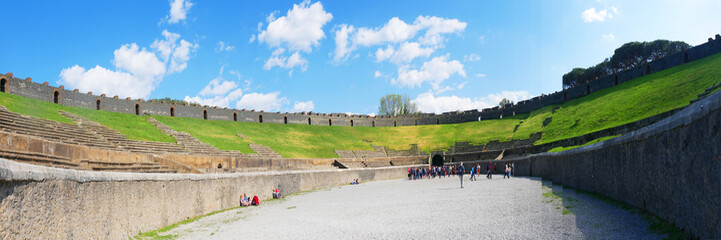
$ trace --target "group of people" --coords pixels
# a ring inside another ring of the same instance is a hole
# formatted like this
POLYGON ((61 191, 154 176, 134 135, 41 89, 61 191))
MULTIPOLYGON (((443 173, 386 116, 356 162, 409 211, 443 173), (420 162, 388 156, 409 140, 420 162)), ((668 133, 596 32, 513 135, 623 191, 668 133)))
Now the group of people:
MULTIPOLYGON (((463 175, 465 174, 466 170, 462 162, 458 165, 436 166, 430 167, 408 168, 408 179, 410 180, 439 178, 446 176, 457 175, 460 177, 461 184, 461 188, 463 188, 463 175)), ((498 167, 496 163, 489 162, 486 167, 486 179, 492 179, 492 175, 498 171, 498 167)), ((511 162, 512 163, 505 163, 504 178, 510 178, 514 175, 514 171, 515 164, 511 162)), ((470 181, 476 181, 476 175, 481 175, 481 165, 479 164, 470 168, 470 181)))
MULTIPOLYGON (((241 207, 250 206, 255 206, 260 205, 260 201, 259 197, 255 194, 252 198, 248 197, 244 192, 240 197, 240 205, 241 207)), ((278 199, 282 198, 282 196, 278 188, 272 190, 272 195, 273 199, 278 199)))
POLYGON ((256 195, 253 196, 251 200, 245 193, 240 196, 240 206, 242 206, 243 207, 252 205, 255 206, 259 205, 260 203, 259 197, 256 195))
POLYGON ((458 170, 458 166, 436 166, 432 167, 408 168, 408 179, 410 180, 425 179, 429 179, 439 177, 439 178, 444 177, 449 177, 452 175, 456 175, 458 170))

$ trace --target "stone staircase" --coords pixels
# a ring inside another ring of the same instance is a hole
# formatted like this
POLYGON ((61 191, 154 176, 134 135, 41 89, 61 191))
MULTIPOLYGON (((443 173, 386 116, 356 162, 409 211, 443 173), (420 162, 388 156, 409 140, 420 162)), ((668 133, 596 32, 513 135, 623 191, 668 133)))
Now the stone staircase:
POLYGON ((209 144, 203 142, 194 137, 190 134, 183 132, 178 132, 153 118, 148 118, 148 121, 156 126, 156 128, 171 136, 175 138, 179 144, 191 154, 198 155, 230 156, 239 155, 242 153, 236 151, 231 151, 221 150, 216 148, 209 144))
POLYGON ((721 83, 716 84, 708 88, 706 88, 704 92, 698 95, 698 98, 691 100, 690 103, 693 103, 702 99, 706 97, 717 90, 717 89, 721 88, 721 83))
POLYGON ((110 171, 131 172, 154 173, 177 173, 178 171, 167 166, 163 165, 153 162, 112 162, 104 161, 86 160, 82 160, 81 163, 88 169, 95 171, 110 171))
POLYGON ((62 111, 59 113, 78 123, 78 125, 99 136, 107 142, 112 143, 117 149, 141 153, 187 153, 186 150, 177 144, 173 143, 142 141, 127 139, 127 137, 116 130, 105 127, 98 123, 77 115, 62 111))
POLYGON ((77 169, 81 166, 77 163, 74 163, 71 159, 63 157, 56 156, 46 155, 39 153, 20 151, 16 150, 4 149, 0 149, 0 157, 5 159, 17 161, 32 164, 45 166, 52 167, 56 167, 73 169, 77 169))
POLYGON ((0 129, 4 131, 14 133, 38 137, 54 141, 70 144, 80 145, 108 149, 115 147, 104 139, 89 131, 77 125, 68 124, 37 118, 25 116, 8 111, 4 106, 0 106, 0 129))
POLYGON ((282 156, 268 147, 259 144, 251 143, 250 148, 258 155, 265 159, 275 159, 282 158, 282 156))

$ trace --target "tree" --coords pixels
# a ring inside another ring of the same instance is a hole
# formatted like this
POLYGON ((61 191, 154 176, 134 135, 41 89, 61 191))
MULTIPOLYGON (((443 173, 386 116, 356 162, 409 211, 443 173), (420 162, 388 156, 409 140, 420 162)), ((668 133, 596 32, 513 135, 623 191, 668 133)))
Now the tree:
POLYGON ((388 115, 392 116, 407 115, 418 114, 417 108, 415 104, 407 95, 393 94, 388 94, 380 99, 380 104, 378 112, 379 115, 388 115))
POLYGON ((514 104, 512 103, 514 102, 506 98, 504 98, 499 102, 499 106, 502 108, 506 105, 510 104, 514 104))
POLYGON ((580 85, 586 82, 620 71, 640 66, 648 62, 652 61, 674 54, 681 52, 691 47, 683 41, 656 40, 651 42, 630 42, 623 45, 615 50, 613 56, 594 66, 587 68, 575 68, 562 76, 562 81, 564 89, 580 85))

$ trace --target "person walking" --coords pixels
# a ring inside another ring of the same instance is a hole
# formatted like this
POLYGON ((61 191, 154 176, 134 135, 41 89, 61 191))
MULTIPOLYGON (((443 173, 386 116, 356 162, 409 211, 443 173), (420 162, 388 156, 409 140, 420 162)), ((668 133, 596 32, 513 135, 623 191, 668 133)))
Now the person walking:
POLYGON ((508 163, 506 163, 504 169, 504 180, 507 177, 509 177, 510 179, 509 174, 509 168, 508 163))
POLYGON ((476 180, 475 177, 476 174, 475 167, 472 167, 471 170, 471 175, 469 180, 471 181, 475 181, 476 180))
POLYGON ((463 188, 463 176, 465 169, 462 162, 461 162, 457 169, 456 170, 458 173, 460 180, 461 188, 463 188))
POLYGON ((492 166, 490 162, 487 165, 487 179, 492 179, 492 166))

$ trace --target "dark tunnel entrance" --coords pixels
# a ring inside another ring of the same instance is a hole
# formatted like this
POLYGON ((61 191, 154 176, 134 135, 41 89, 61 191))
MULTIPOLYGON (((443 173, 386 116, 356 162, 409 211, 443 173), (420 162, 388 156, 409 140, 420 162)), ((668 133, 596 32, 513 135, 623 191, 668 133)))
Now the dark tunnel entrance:
POLYGON ((432 166, 442 166, 444 165, 444 161, 443 156, 437 154, 432 157, 432 166))

